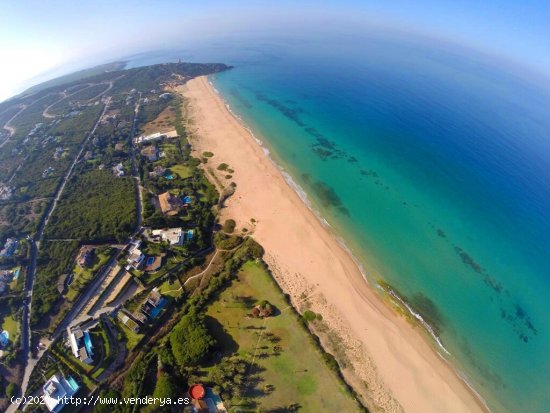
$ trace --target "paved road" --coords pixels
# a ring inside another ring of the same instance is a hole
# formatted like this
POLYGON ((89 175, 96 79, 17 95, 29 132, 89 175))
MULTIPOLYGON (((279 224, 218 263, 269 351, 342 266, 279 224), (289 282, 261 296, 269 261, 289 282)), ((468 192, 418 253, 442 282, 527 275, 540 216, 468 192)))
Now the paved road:
POLYGON ((109 91, 113 86, 113 82, 119 78, 112 80, 108 82, 92 83, 81 83, 87 85, 89 85, 84 88, 80 89, 68 95, 65 91, 61 92, 63 96, 61 98, 45 108, 42 114, 44 118, 54 118, 58 115, 51 114, 48 112, 50 108, 54 106, 65 99, 83 91, 99 84, 109 84, 109 86, 103 91, 94 97, 86 101, 90 102, 97 99, 109 91))
MULTIPOLYGON (((31 247, 30 261, 25 282, 24 294, 26 303, 23 308, 23 313, 21 335, 21 345, 23 354, 26 359, 23 380, 21 385, 22 393, 25 394, 30 376, 44 352, 40 351, 36 358, 32 358, 30 321, 32 310, 32 298, 36 268, 38 254, 45 227, 62 194, 66 184, 83 152, 86 145, 90 138, 95 132, 100 122, 101 118, 105 113, 109 104, 108 100, 101 114, 92 129, 84 140, 78 153, 70 167, 65 174, 60 185, 57 190, 53 201, 48 208, 43 218, 40 223, 33 239, 29 240, 31 247)), ((15 411, 17 407, 11 404, 6 413, 15 411)))
POLYGON ((9 141, 11 137, 15 132, 15 128, 9 125, 18 115, 24 111, 27 107, 26 105, 22 105, 21 109, 4 124, 3 129, 9 131, 9 136, 0 144, 0 148, 1 148, 9 141))
POLYGON ((95 85, 92 83, 82 83, 87 85, 89 85, 84 88, 80 89, 73 93, 69 94, 68 95, 65 91, 61 92, 62 96, 61 98, 45 108, 42 114, 43 117, 48 118, 54 118, 58 115, 51 114, 48 112, 50 108, 54 106, 65 99, 73 95, 91 87, 95 85))
POLYGON ((34 101, 29 105, 27 105, 21 104, 22 108, 11 118, 7 121, 3 127, 3 129, 8 130, 10 133, 9 137, 3 141, 0 145, 0 149, 1 148, 8 142, 15 132, 16 128, 8 125, 21 113, 30 106, 33 105, 39 101, 51 95, 53 93, 49 93, 39 98, 34 101))
MULTIPOLYGON (((142 222, 143 218, 142 215, 143 197, 141 187, 141 180, 137 163, 136 159, 140 154, 137 145, 131 145, 132 151, 132 176, 134 183, 134 187, 136 198, 136 207, 137 221, 136 230, 132 236, 136 236, 142 229, 142 222)), ((139 91, 139 98, 137 101, 134 111, 134 117, 132 123, 132 127, 130 135, 132 143, 134 138, 136 131, 139 109, 140 109, 141 93, 139 91)))

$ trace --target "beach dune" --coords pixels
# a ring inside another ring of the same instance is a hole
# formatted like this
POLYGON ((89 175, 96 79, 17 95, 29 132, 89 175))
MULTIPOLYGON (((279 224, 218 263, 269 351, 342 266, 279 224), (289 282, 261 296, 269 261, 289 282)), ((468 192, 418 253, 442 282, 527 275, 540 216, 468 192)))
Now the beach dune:
POLYGON ((294 303, 310 299, 312 308, 323 315, 324 322, 337 333, 343 342, 355 374, 364 383, 359 392, 365 393, 368 384, 368 400, 373 410, 416 412, 476 412, 487 411, 483 404, 448 364, 436 352, 421 328, 413 325, 384 302, 367 282, 352 257, 301 199, 263 149, 242 123, 231 114, 223 101, 205 77, 199 77, 176 89, 186 98, 185 109, 190 120, 189 128, 191 143, 196 154, 208 151, 215 153, 206 165, 209 174, 216 174, 218 185, 227 185, 232 181, 237 184, 235 194, 229 198, 222 212, 222 219, 235 218, 239 230, 245 227, 266 250, 266 260, 283 290, 291 296, 294 303), (223 161, 234 171, 230 179, 225 178, 226 173, 215 169, 223 161))

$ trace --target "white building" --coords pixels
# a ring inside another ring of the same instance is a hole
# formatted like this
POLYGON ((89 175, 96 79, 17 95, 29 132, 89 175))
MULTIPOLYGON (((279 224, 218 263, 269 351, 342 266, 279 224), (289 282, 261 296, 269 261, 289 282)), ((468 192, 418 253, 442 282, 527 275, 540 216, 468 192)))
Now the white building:
POLYGON ((141 244, 141 240, 137 240, 132 242, 132 246, 129 250, 127 261, 130 266, 136 269, 140 267, 143 262, 145 258, 145 256, 139 248, 141 244))
POLYGON ((172 245, 183 245, 185 239, 184 232, 182 228, 170 228, 168 229, 162 229, 152 230, 151 233, 154 238, 158 238, 163 241, 168 242, 172 245))
POLYGON ((43 386, 43 401, 50 412, 57 413, 65 406, 64 398, 70 398, 79 390, 79 386, 73 378, 69 376, 67 379, 60 375, 56 374, 49 379, 43 386))
POLYGON ((165 138, 174 138, 178 136, 176 129, 171 131, 165 132, 164 133, 158 132, 148 135, 144 135, 138 136, 134 138, 134 143, 136 144, 140 144, 144 142, 153 141, 165 138))
POLYGON ((124 168, 122 163, 120 163, 113 167, 113 172, 116 176, 120 177, 125 175, 124 168))
POLYGON ((69 329, 69 340, 72 352, 74 357, 87 364, 91 364, 93 362, 92 355, 93 357, 92 346, 90 336, 88 331, 83 331, 79 328, 78 328, 71 332, 69 329))

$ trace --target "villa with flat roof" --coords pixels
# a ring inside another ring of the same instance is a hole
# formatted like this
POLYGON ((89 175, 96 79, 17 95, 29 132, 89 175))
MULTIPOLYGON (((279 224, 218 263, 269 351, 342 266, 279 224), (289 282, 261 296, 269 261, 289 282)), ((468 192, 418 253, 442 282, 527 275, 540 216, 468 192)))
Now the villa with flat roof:
POLYGON ((79 390, 79 386, 71 376, 65 377, 59 374, 55 374, 43 385, 43 402, 51 413, 56 413, 62 410, 65 405, 64 400, 65 397, 70 398, 79 390))
POLYGON ((93 348, 90 336, 88 331, 83 331, 79 328, 72 330, 68 329, 70 346, 74 357, 87 364, 91 364, 93 361, 92 357, 93 355, 93 348))
POLYGON ((129 266, 135 268, 136 270, 141 267, 145 260, 145 256, 140 249, 141 241, 137 240, 131 243, 131 248, 129 249, 129 253, 127 259, 129 266))
POLYGON ((151 319, 155 319, 159 314, 162 310, 167 302, 165 298, 161 295, 156 286, 150 293, 146 300, 142 304, 140 309, 142 313, 151 319))
POLYGON ((169 228, 167 229, 160 229, 152 230, 151 233, 152 237, 160 241, 169 242, 170 245, 183 245, 184 239, 185 239, 184 232, 183 228, 169 228))
POLYGON ((161 229, 151 230, 150 235, 150 239, 155 242, 167 242, 171 245, 176 245, 181 246, 187 241, 193 240, 194 230, 185 230, 182 228, 167 228, 165 229, 161 229))
POLYGON ((163 132, 165 133, 158 132, 147 135, 141 135, 134 138, 134 143, 136 144, 140 144, 144 142, 154 141, 166 138, 174 138, 178 137, 178 134, 176 130, 171 130, 173 131, 163 132))

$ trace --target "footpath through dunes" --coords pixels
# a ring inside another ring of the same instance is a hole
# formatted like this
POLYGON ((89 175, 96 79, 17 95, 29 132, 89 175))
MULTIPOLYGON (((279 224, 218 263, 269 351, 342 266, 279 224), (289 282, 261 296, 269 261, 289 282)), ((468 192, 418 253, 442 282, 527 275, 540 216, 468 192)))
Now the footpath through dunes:
POLYGON ((206 151, 213 153, 204 167, 223 184, 233 181, 237 184, 235 194, 226 201, 226 208, 222 209, 222 219, 231 218, 236 220, 238 229, 246 228, 253 231, 253 236, 266 250, 266 259, 283 290, 291 296, 294 303, 299 303, 304 294, 312 295, 311 309, 322 315, 325 322, 339 339, 354 373, 344 371, 358 392, 364 395, 370 404, 389 412, 405 411, 438 412, 480 412, 486 410, 483 404, 447 363, 438 356, 420 329, 414 327, 384 304, 367 283, 353 259, 323 225, 285 180, 282 174, 245 127, 233 116, 204 76, 190 81, 176 90, 187 98, 186 115, 190 118, 188 129, 195 154, 199 156, 206 151), (226 171, 216 169, 223 162, 233 170, 231 180, 225 179, 226 171))

